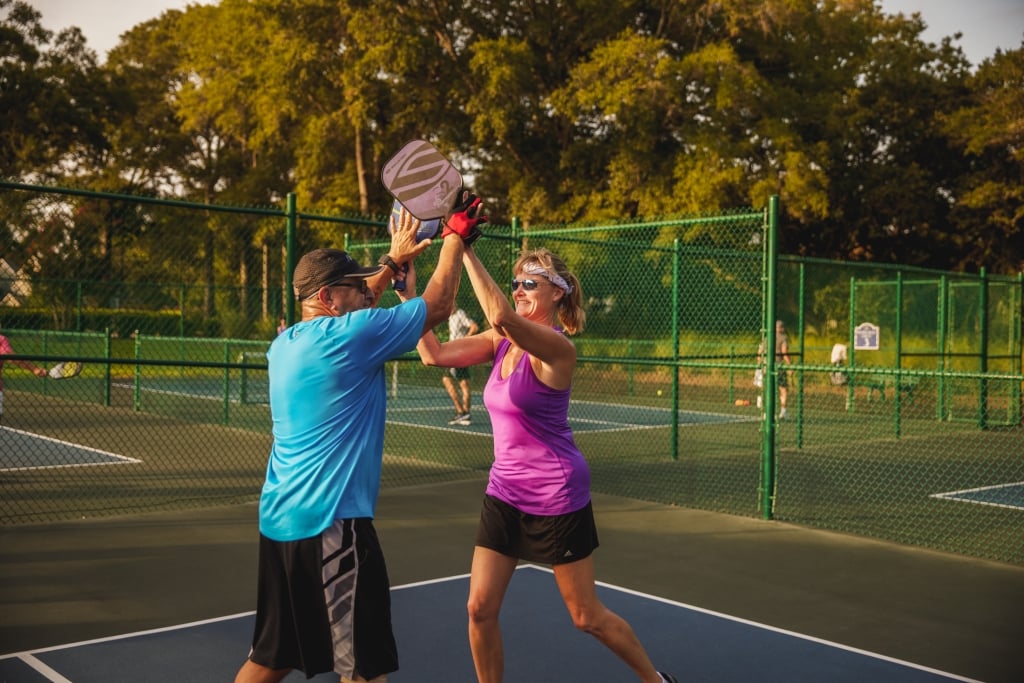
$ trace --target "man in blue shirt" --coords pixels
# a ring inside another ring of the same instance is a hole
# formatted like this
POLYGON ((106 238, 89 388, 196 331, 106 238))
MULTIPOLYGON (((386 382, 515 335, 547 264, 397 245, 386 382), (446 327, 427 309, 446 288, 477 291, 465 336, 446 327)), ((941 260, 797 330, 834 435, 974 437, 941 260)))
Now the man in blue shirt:
POLYGON ((391 623, 389 585, 384 558, 372 523, 381 478, 386 402, 385 363, 415 348, 420 336, 450 316, 461 273, 463 251, 478 234, 480 200, 466 193, 460 210, 448 218, 437 266, 421 297, 416 297, 415 270, 410 266, 399 305, 384 310, 374 306, 393 278, 404 276, 398 264, 409 263, 432 243, 415 241, 419 223, 404 211, 392 219, 392 244, 379 266, 362 267, 342 250, 321 248, 303 255, 294 271, 293 284, 301 305, 301 319, 272 342, 268 355, 273 444, 259 506, 260 549, 257 610, 252 649, 235 682, 280 681, 294 668, 310 676, 333 670, 345 681, 382 681, 399 666, 391 623))

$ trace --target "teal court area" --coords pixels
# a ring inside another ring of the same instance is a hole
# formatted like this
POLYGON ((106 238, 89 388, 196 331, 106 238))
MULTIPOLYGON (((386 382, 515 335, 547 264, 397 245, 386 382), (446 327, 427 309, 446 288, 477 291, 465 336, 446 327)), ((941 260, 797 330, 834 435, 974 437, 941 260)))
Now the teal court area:
MULTIPOLYGON (((807 680, 856 683, 881 680, 896 683, 931 683, 970 680, 928 668, 602 583, 597 590, 603 603, 632 623, 657 666, 677 672, 687 681, 807 680)), ((249 613, 21 653, 0 659, 0 679, 11 682, 130 681, 212 683, 231 680, 238 666, 238 656, 251 634, 253 614, 249 613)), ((511 582, 504 613, 506 679, 510 681, 630 681, 632 672, 594 640, 571 627, 549 570, 522 564, 511 582)), ((464 606, 469 580, 464 575, 394 587, 393 611, 402 669, 388 677, 394 682, 473 681, 474 673, 465 633, 464 606)), ((335 674, 319 674, 314 681, 338 681, 335 674)), ((305 680, 293 672, 287 680, 305 680)))
MULTIPOLYGON (((593 499, 602 543, 594 558, 602 601, 628 619, 658 665, 688 681, 873 681, 976 681, 1014 683, 1024 678, 1020 605, 1024 603, 1024 568, 789 525, 596 494, 593 499)), ((256 509, 252 503, 214 508, 0 528, 0 679, 9 682, 228 681, 247 654, 255 599, 256 509)), ((473 683, 466 633, 465 606, 472 542, 484 481, 466 481, 382 490, 376 522, 391 573, 401 668, 391 679, 399 683, 473 683)), ((619 683, 633 679, 612 654, 573 627, 547 568, 523 565, 514 577, 502 617, 506 637, 508 681, 619 683)))

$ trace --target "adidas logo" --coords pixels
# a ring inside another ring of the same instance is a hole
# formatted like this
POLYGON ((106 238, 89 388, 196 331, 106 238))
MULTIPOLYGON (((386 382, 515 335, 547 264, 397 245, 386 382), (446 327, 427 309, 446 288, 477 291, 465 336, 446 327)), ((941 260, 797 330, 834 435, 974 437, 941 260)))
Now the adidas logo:
POLYGON ((572 557, 573 555, 572 551, 567 549, 563 556, 564 557, 572 557))

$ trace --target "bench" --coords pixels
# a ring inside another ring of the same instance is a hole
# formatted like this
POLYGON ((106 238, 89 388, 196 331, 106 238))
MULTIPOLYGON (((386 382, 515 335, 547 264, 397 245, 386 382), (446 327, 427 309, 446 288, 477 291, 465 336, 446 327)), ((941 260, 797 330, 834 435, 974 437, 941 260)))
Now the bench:
MULTIPOLYGON (((896 387, 897 381, 897 375, 872 374, 860 379, 860 383, 868 389, 867 399, 871 402, 876 392, 882 401, 887 400, 887 390, 891 387, 896 387)), ((900 376, 898 389, 901 395, 909 402, 913 400, 914 393, 920 381, 920 377, 915 375, 900 376)))
POLYGON ((888 375, 868 375, 861 379, 860 383, 867 388, 867 400, 871 402, 876 392, 882 401, 886 401, 886 390, 889 382, 888 375))

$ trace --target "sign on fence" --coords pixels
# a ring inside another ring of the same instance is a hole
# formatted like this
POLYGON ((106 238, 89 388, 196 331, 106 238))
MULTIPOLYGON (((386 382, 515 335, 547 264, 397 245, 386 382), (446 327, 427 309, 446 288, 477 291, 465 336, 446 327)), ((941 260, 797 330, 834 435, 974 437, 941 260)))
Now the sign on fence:
POLYGON ((854 346, 855 350, 879 350, 879 345, 880 327, 871 323, 866 322, 860 324, 855 328, 854 337, 854 346))

